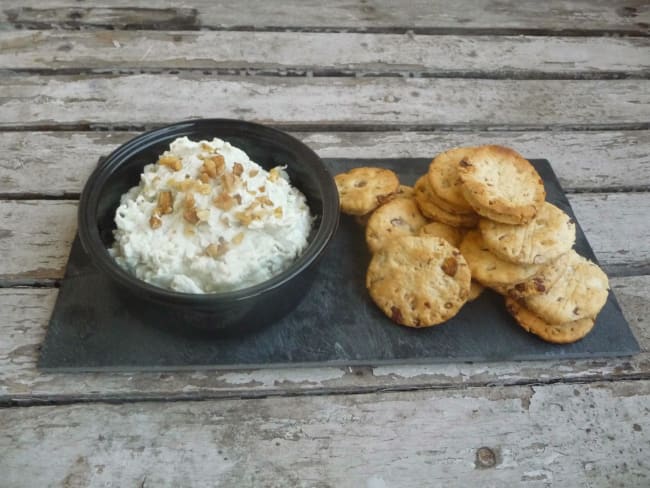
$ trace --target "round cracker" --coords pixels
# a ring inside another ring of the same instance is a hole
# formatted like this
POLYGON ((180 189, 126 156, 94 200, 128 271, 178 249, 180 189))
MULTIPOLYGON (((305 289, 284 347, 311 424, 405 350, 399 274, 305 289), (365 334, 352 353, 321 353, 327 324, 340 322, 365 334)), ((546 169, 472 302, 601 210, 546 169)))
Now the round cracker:
POLYGON ((375 209, 384 202, 394 193, 398 191, 400 185, 397 175, 391 170, 373 167, 360 167, 335 175, 335 182, 339 192, 341 209, 343 213, 354 215, 363 215, 375 209))
POLYGON ((472 154, 477 149, 474 147, 459 147, 444 152, 435 157, 431 163, 427 175, 434 195, 440 200, 435 202, 437 205, 451 213, 474 213, 473 207, 469 204, 463 195, 458 170, 460 161, 472 154))
POLYGON ((485 289, 485 287, 478 282, 474 280, 471 280, 468 301, 472 301, 476 299, 482 294, 485 289))
POLYGON ((500 146, 490 145, 480 147, 459 162, 459 173, 463 195, 478 214, 507 223, 526 223, 536 215, 546 196, 543 181, 531 163, 512 149, 500 146))
POLYGON ((369 218, 365 233, 366 241, 371 252, 375 253, 389 240, 398 236, 415 235, 428 221, 420 212, 415 200, 411 198, 396 198, 384 204, 374 211, 369 218))
POLYGON ((557 325, 549 324, 512 298, 505 298, 507 310, 515 319, 519 325, 527 331, 536 335, 545 341, 558 344, 565 344, 575 342, 585 337, 592 329, 595 323, 595 318, 584 318, 574 321, 557 325))
POLYGON ((521 299, 530 296, 544 293, 554 285, 563 274, 571 256, 568 252, 553 261, 542 265, 540 271, 530 278, 521 282, 512 285, 508 287, 505 294, 515 299, 521 299))
POLYGON ((488 287, 495 289, 500 292, 504 292, 512 285, 530 279, 538 274, 543 266, 537 265, 520 265, 508 262, 501 259, 494 255, 485 245, 479 230, 471 230, 465 235, 459 249, 467 261, 471 271, 473 279, 488 287))
POLYGON ((479 227, 485 243, 492 252, 503 259, 516 263, 527 264, 544 264, 554 260, 571 249, 575 241, 576 233, 574 221, 563 211, 549 202, 544 202, 535 218, 526 224, 520 225, 511 225, 484 219, 479 220, 479 227))
POLYGON ((553 324, 560 324, 574 321, 582 318, 595 317, 606 303, 609 291, 609 285, 607 275, 601 270, 599 266, 571 250, 567 253, 568 258, 561 276, 545 293, 530 296, 525 298, 524 303, 527 308, 546 322, 553 324))
POLYGON ((463 233, 460 229, 440 222, 429 222, 418 229, 418 236, 426 236, 439 237, 444 239, 455 247, 458 247, 461 241, 462 241, 463 233))
POLYGON ((432 190, 428 181, 427 175, 422 175, 417 181, 414 187, 416 201, 423 215, 433 220, 447 224, 456 227, 475 227, 478 222, 478 216, 475 214, 452 214, 442 209, 433 203, 431 198, 432 190))
POLYGON ((399 324, 411 327, 426 327, 442 323, 455 315, 466 301, 469 293, 471 276, 467 263, 459 251, 443 239, 434 237, 403 236, 391 240, 372 257, 366 276, 366 285, 373 300, 386 315, 399 324))

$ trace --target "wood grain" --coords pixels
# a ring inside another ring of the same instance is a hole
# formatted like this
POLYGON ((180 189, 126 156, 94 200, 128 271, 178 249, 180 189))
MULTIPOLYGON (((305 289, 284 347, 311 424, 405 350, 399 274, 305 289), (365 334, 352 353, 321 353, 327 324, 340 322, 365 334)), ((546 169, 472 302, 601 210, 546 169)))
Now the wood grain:
POLYGON ((116 126, 153 125, 197 117, 232 117, 288 126, 409 127, 511 127, 521 131, 527 128, 572 127, 644 128, 650 119, 650 80, 516 80, 436 79, 321 77, 303 78, 212 76, 186 72, 175 75, 76 75, 60 76, 14 75, 0 78, 0 128, 31 127, 38 128, 65 125, 116 126))
MULTIPOLYGON (((300 139, 316 151, 321 157, 342 158, 429 157, 452 147, 493 143, 510 146, 530 158, 548 158, 565 190, 593 190, 604 191, 647 188, 650 178, 650 131, 567 132, 557 131, 522 132, 353 132, 293 132, 294 136, 300 139)), ((136 136, 136 132, 0 132, 0 195, 6 198, 28 195, 36 197, 74 195, 79 193, 99 157, 107 155, 121 144, 136 136)))
POLYGON ((311 394, 439 388, 454 388, 487 385, 503 385, 616 380, 650 377, 650 276, 612 278, 611 286, 643 352, 633 357, 600 359, 478 363, 456 363, 409 366, 394 365, 371 368, 294 368, 230 371, 209 370, 177 372, 48 374, 37 371, 36 364, 40 346, 45 336, 47 324, 57 296, 56 289, 33 289, 10 288, 0 289, 0 338, 0 403, 32 404, 63 401, 158 399, 164 400, 311 394))
MULTIPOLYGON (((50 201, 44 200, 22 201, 0 200, 0 252, 4 258, 0 263, 0 283, 4 285, 30 284, 62 278, 70 247, 76 228, 76 201, 50 201)), ((618 275, 650 273, 650 249, 646 244, 650 239, 650 230, 647 225, 647 216, 650 212, 650 193, 616 193, 599 195, 585 194, 569 194, 569 200, 601 264, 607 271, 618 275)))
POLYGON ((321 2, 310 0, 270 1, 240 0, 234 9, 230 4, 203 0, 196 0, 180 5, 169 0, 150 2, 144 7, 134 7, 132 0, 98 0, 86 1, 82 4, 68 0, 56 0, 45 3, 35 0, 24 0, 16 5, 5 5, 0 14, 0 23, 5 29, 11 27, 34 28, 91 28, 95 27, 167 29, 213 28, 222 29, 258 29, 339 30, 410 29, 427 32, 488 31, 523 31, 541 34, 594 32, 605 33, 648 34, 650 20, 650 9, 644 0, 628 0, 622 3, 603 0, 583 0, 539 2, 535 0, 524 0, 512 3, 490 0, 482 2, 479 8, 473 0, 411 0, 406 8, 395 8, 394 1, 382 0, 351 2, 343 0, 329 1, 326 10, 321 2))
POLYGON ((0 66, 4 69, 19 70, 111 70, 193 69, 276 74, 325 74, 338 73, 375 75, 379 74, 410 73, 416 76, 461 76, 469 74, 485 77, 559 77, 646 76, 650 73, 649 38, 498 36, 429 36, 410 34, 386 34, 199 31, 112 31, 0 31, 0 66))
POLYGON ((52 486, 268 486, 317 487, 458 486, 588 486, 592 487, 647 486, 650 467, 646 454, 650 429, 650 381, 466 389, 454 391, 419 391, 362 395, 164 403, 95 404, 7 409, 0 410, 0 448, 4 452, 0 464, 4 482, 13 487, 52 486), (50 462, 53 451, 57 462, 50 462))

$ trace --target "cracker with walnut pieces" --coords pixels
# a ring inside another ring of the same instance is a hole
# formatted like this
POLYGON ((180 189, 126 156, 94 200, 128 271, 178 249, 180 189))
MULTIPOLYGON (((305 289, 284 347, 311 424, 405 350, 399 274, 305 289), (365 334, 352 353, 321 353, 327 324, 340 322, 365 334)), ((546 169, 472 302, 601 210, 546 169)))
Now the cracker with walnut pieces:
POLYGON ((441 238, 431 237, 403 236, 391 240, 372 257, 366 276, 366 285, 372 298, 382 311, 396 323, 411 327, 427 327, 441 323, 453 317, 467 300, 469 293, 471 276, 466 261, 457 249, 441 238))
POLYGON ((523 281, 530 280, 539 275, 542 268, 542 265, 520 265, 502 260, 492 253, 485 245, 479 231, 473 229, 465 235, 459 249, 465 258, 471 270, 472 278, 485 286, 492 288, 501 293, 505 293, 510 286, 523 281))
POLYGON ((442 208, 451 213, 474 213, 474 211, 463 195, 461 186, 461 182, 458 170, 460 161, 472 154, 476 148, 472 147, 459 147, 443 152, 434 158, 429 167, 427 175, 434 195, 438 197, 435 203, 442 208))
POLYGON ((421 227, 428 222, 421 213, 413 198, 397 198, 388 202, 381 206, 372 213, 367 224, 365 233, 367 245, 372 253, 376 252, 389 240, 396 237, 406 235, 415 235, 421 227))
POLYGON ((520 303, 508 297, 506 299, 506 307, 508 311, 522 328, 548 342, 559 344, 564 344, 576 342, 586 336, 592 329, 595 323, 595 318, 584 318, 561 324, 552 325, 548 323, 533 313, 520 303))
POLYGON ((485 243, 495 255, 509 261, 524 264, 543 264, 554 260, 571 249, 575 241, 576 236, 575 223, 565 212, 548 202, 544 202, 535 218, 526 224, 518 225, 505 224, 482 218, 479 225, 485 243))
POLYGON ((414 187, 416 201, 423 215, 433 220, 447 224, 456 227, 475 227, 478 222, 478 217, 475 213, 471 214, 453 214, 442 209, 433 202, 431 196, 433 192, 429 183, 427 175, 426 174, 418 179, 414 187))
POLYGON ((527 223, 536 215, 546 196, 543 181, 531 163, 512 149, 493 145, 480 147, 460 161, 458 170, 461 181, 463 195, 476 212, 488 218, 506 223, 519 224, 527 223))
POLYGON ((595 264, 572 250, 567 254, 569 258, 560 277, 545 293, 531 296, 525 299, 525 306, 542 319, 551 324, 560 324, 574 321, 583 318, 595 318, 607 301, 609 286, 607 275, 595 264))
POLYGON ((387 169, 370 167, 351 168, 348 172, 338 174, 334 177, 340 198, 341 212, 352 215, 364 215, 373 210, 383 203, 399 189, 400 184, 397 175, 392 171, 387 169))

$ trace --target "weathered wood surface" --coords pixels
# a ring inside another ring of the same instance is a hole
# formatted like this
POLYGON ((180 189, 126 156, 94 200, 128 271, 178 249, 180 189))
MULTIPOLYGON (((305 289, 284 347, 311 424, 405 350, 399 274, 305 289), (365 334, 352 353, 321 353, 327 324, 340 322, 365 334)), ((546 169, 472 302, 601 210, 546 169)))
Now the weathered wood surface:
POLYGON ((455 363, 412 366, 386 366, 371 368, 295 368, 231 371, 208 370, 179 372, 52 374, 41 373, 36 368, 38 353, 57 294, 56 289, 0 288, 0 338, 0 403, 14 402, 19 404, 58 401, 207 398, 226 397, 248 397, 291 394, 319 394, 327 392, 353 392, 399 390, 419 388, 452 388, 487 385, 503 385, 553 383, 559 381, 572 382, 650 378, 650 276, 612 278, 611 285, 643 352, 634 357, 564 361, 560 360, 488 363, 455 363))
POLYGON ((214 2, 210 0, 195 0, 181 4, 170 0, 158 1, 136 8, 130 0, 94 0, 81 3, 70 0, 56 0, 45 3, 37 0, 24 0, 19 3, 4 1, 0 4, 0 26, 5 29, 13 27, 46 29, 51 28, 84 28, 93 27, 169 29, 230 28, 321 30, 348 30, 409 29, 428 32, 471 31, 526 31, 544 34, 558 33, 609 32, 646 35, 649 31, 650 8, 645 0, 627 0, 623 2, 613 2, 606 0, 583 0, 539 2, 535 0, 526 0, 505 3, 498 0, 490 0, 478 3, 472 0, 416 0, 408 2, 408 8, 396 8, 392 0, 329 1, 325 9, 322 2, 314 0, 266 1, 240 0, 235 8, 229 2, 214 2))
POLYGON ((4 69, 57 70, 109 70, 185 69, 222 70, 229 72, 250 71, 254 73, 296 74, 345 73, 358 75, 369 74, 411 73, 417 76, 460 76, 471 74, 487 77, 555 77, 646 76, 650 74, 650 38, 491 36, 431 36, 408 34, 354 34, 277 32, 183 31, 12 31, 0 32, 0 67, 4 69))
POLYGON ((423 391, 361 395, 263 399, 259 400, 159 403, 99 404, 5 409, 0 411, 0 452, 0 471, 8 487, 53 486, 259 486, 288 487, 497 486, 648 487, 650 470, 647 454, 650 443, 650 381, 631 382, 462 389, 455 391, 423 391))
MULTIPOLYGON (((650 130, 636 131, 571 132, 563 131, 509 132, 353 132, 296 132, 292 134, 311 147, 322 157, 359 158, 410 157, 430 157, 452 147, 493 143, 512 147, 529 158, 545 158, 550 160, 563 187, 566 191, 644 189, 650 185, 650 130)), ((11 198, 18 195, 49 196, 75 195, 79 193, 100 156, 104 156, 139 133, 133 132, 29 132, 0 132, 0 196, 11 198)))
MULTIPOLYGON (((70 247, 76 228, 76 201, 59 201, 37 200, 20 201, 0 200, 0 253, 4 257, 0 263, 0 285, 30 284, 62 278, 70 247)), ((617 275, 650 273, 650 228, 647 224, 647 217, 650 213, 650 193, 638 193, 590 194, 572 194, 568 196, 576 215, 604 269, 617 275)))
POLYGON ((16 75, 0 77, 0 128, 72 125, 126 126, 158 124, 195 117, 233 117, 291 126, 376 126, 387 127, 414 126, 437 127, 511 127, 516 129, 556 127, 645 127, 650 120, 650 80, 502 80, 409 78, 297 77, 267 77, 211 76, 193 72, 182 72, 176 75, 62 75, 58 76, 16 75))

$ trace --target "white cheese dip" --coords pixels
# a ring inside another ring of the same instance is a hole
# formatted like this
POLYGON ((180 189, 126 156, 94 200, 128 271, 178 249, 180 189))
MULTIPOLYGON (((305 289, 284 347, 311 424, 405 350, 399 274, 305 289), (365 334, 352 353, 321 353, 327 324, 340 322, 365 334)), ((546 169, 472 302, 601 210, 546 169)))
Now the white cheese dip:
POLYGON ((240 289, 265 281, 288 267, 305 249, 313 220, 303 194, 290 185, 288 176, 281 166, 268 171, 249 159, 245 152, 218 138, 208 141, 194 142, 185 137, 175 140, 156 163, 145 166, 139 184, 123 195, 115 216, 114 244, 110 251, 118 265, 146 282, 175 291, 193 293, 208 293, 240 289))

